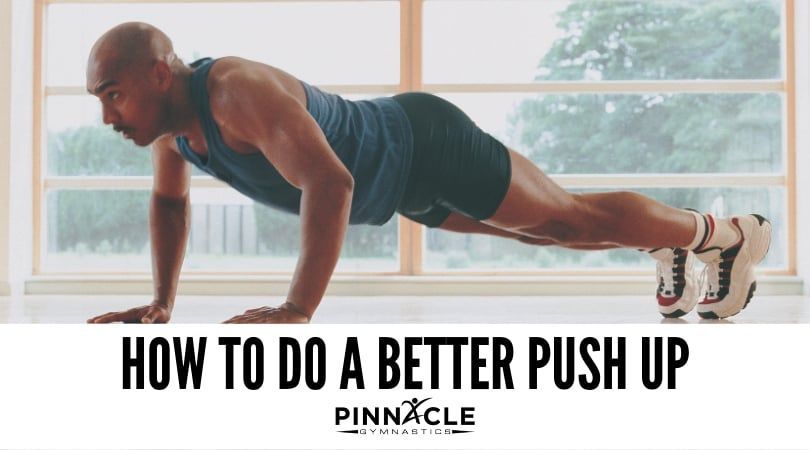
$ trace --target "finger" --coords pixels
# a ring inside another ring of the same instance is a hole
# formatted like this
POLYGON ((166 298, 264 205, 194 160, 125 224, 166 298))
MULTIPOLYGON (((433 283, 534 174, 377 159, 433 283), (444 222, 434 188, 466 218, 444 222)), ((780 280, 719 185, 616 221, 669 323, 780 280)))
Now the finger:
POLYGON ((227 324, 238 323, 237 320, 241 318, 243 316, 241 315, 236 315, 238 316, 234 316, 227 320, 221 323, 227 324))
POLYGON ((244 316, 236 323, 245 324, 267 323, 268 315, 252 315, 248 316, 244 316))
POLYGON ((261 313, 247 314, 243 315, 239 323, 287 323, 293 321, 292 319, 297 319, 300 317, 297 313, 293 313, 282 308, 272 307, 261 313))
POLYGON ((112 312, 96 317, 92 319, 92 323, 109 323, 113 322, 130 320, 136 311, 134 310, 127 310, 129 311, 117 312, 112 312))
POLYGON ((289 312, 281 308, 275 307, 267 307, 262 310, 254 313, 242 315, 243 321, 247 323, 266 323, 268 319, 277 318, 281 315, 288 314, 289 312))
POLYGON ((234 323, 244 324, 247 323, 257 323, 260 317, 264 316, 264 313, 256 313, 252 314, 243 314, 237 317, 234 323))
POLYGON ((88 323, 103 323, 104 320, 108 317, 114 314, 118 314, 115 312, 110 312, 88 319, 88 323))
POLYGON ((155 308, 150 308, 148 312, 142 317, 140 322, 144 324, 149 324, 153 323, 160 318, 162 314, 162 310, 155 308))
POLYGON ((266 306, 249 310, 244 313, 231 319, 237 321, 233 323, 244 323, 245 320, 255 321, 255 318, 270 313, 274 310, 279 309, 277 308, 266 306))
POLYGON ((227 323, 241 324, 248 323, 256 323, 260 317, 261 317, 266 313, 258 312, 257 313, 247 314, 242 314, 234 317, 230 319, 227 323))
POLYGON ((231 324, 239 324, 246 323, 245 318, 243 315, 239 315, 227 320, 228 321, 226 321, 222 323, 231 324))

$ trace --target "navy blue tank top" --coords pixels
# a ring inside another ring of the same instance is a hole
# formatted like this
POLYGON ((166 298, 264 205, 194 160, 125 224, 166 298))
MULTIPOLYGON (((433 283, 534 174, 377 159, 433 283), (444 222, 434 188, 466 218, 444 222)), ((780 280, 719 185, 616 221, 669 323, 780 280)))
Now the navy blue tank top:
MULTIPOLYGON (((391 218, 404 191, 411 162, 413 136, 407 116, 398 103, 389 98, 358 101, 349 101, 301 82, 307 97, 307 110, 319 125, 332 148, 354 178, 354 189, 349 223, 382 225, 391 218)), ((218 127, 211 113, 206 83, 207 76, 215 60, 205 57, 191 64, 194 71, 191 77, 191 98, 200 117, 208 152, 207 159, 192 151, 185 136, 177 137, 176 142, 183 157, 202 170, 225 182, 255 201, 278 209, 296 214, 300 212, 301 191, 287 182, 262 153, 240 154, 227 147, 223 141, 218 127)))

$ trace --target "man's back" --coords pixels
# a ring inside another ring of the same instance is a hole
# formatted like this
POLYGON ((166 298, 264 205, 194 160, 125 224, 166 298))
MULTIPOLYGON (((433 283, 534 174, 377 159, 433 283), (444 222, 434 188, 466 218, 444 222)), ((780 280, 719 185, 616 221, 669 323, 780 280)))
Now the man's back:
MULTIPOLYGON (((200 121, 202 135, 197 140, 206 147, 204 152, 186 136, 177 137, 176 144, 183 157, 204 171, 224 181, 254 200, 293 213, 300 212, 300 191, 285 180, 260 151, 251 151, 251 147, 231 140, 221 130, 228 122, 228 117, 216 116, 214 102, 208 93, 213 89, 226 89, 233 71, 248 71, 260 77, 274 78, 297 99, 303 98, 303 104, 318 124, 332 149, 355 179, 355 186, 350 223, 383 224, 392 216, 404 189, 410 165, 412 141, 410 126, 407 117, 396 102, 388 98, 360 101, 348 101, 336 95, 323 92, 275 68, 239 58, 229 58, 218 60, 205 58, 190 64, 194 69, 190 83, 191 99, 200 121)), ((225 101, 239 103, 241 98, 225 96, 225 101)))

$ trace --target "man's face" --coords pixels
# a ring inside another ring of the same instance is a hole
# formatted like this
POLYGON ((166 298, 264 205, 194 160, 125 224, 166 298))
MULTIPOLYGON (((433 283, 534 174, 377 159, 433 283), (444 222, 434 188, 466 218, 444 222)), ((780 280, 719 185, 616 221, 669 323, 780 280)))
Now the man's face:
POLYGON ((137 146, 146 146, 150 144, 162 134, 165 116, 164 97, 153 81, 149 70, 143 70, 148 73, 137 73, 133 70, 120 70, 116 72, 111 71, 100 65, 88 71, 88 91, 100 99, 102 106, 102 117, 104 124, 110 125, 127 139, 131 139, 137 146))

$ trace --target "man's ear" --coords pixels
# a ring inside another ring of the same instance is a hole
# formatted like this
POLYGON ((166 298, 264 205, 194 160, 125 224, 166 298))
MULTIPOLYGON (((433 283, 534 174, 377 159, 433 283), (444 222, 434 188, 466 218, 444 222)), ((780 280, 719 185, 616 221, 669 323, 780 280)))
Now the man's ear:
POLYGON ((159 61, 154 63, 153 69, 153 73, 154 79, 159 90, 163 92, 168 91, 171 86, 173 74, 169 65, 164 61, 159 61))

